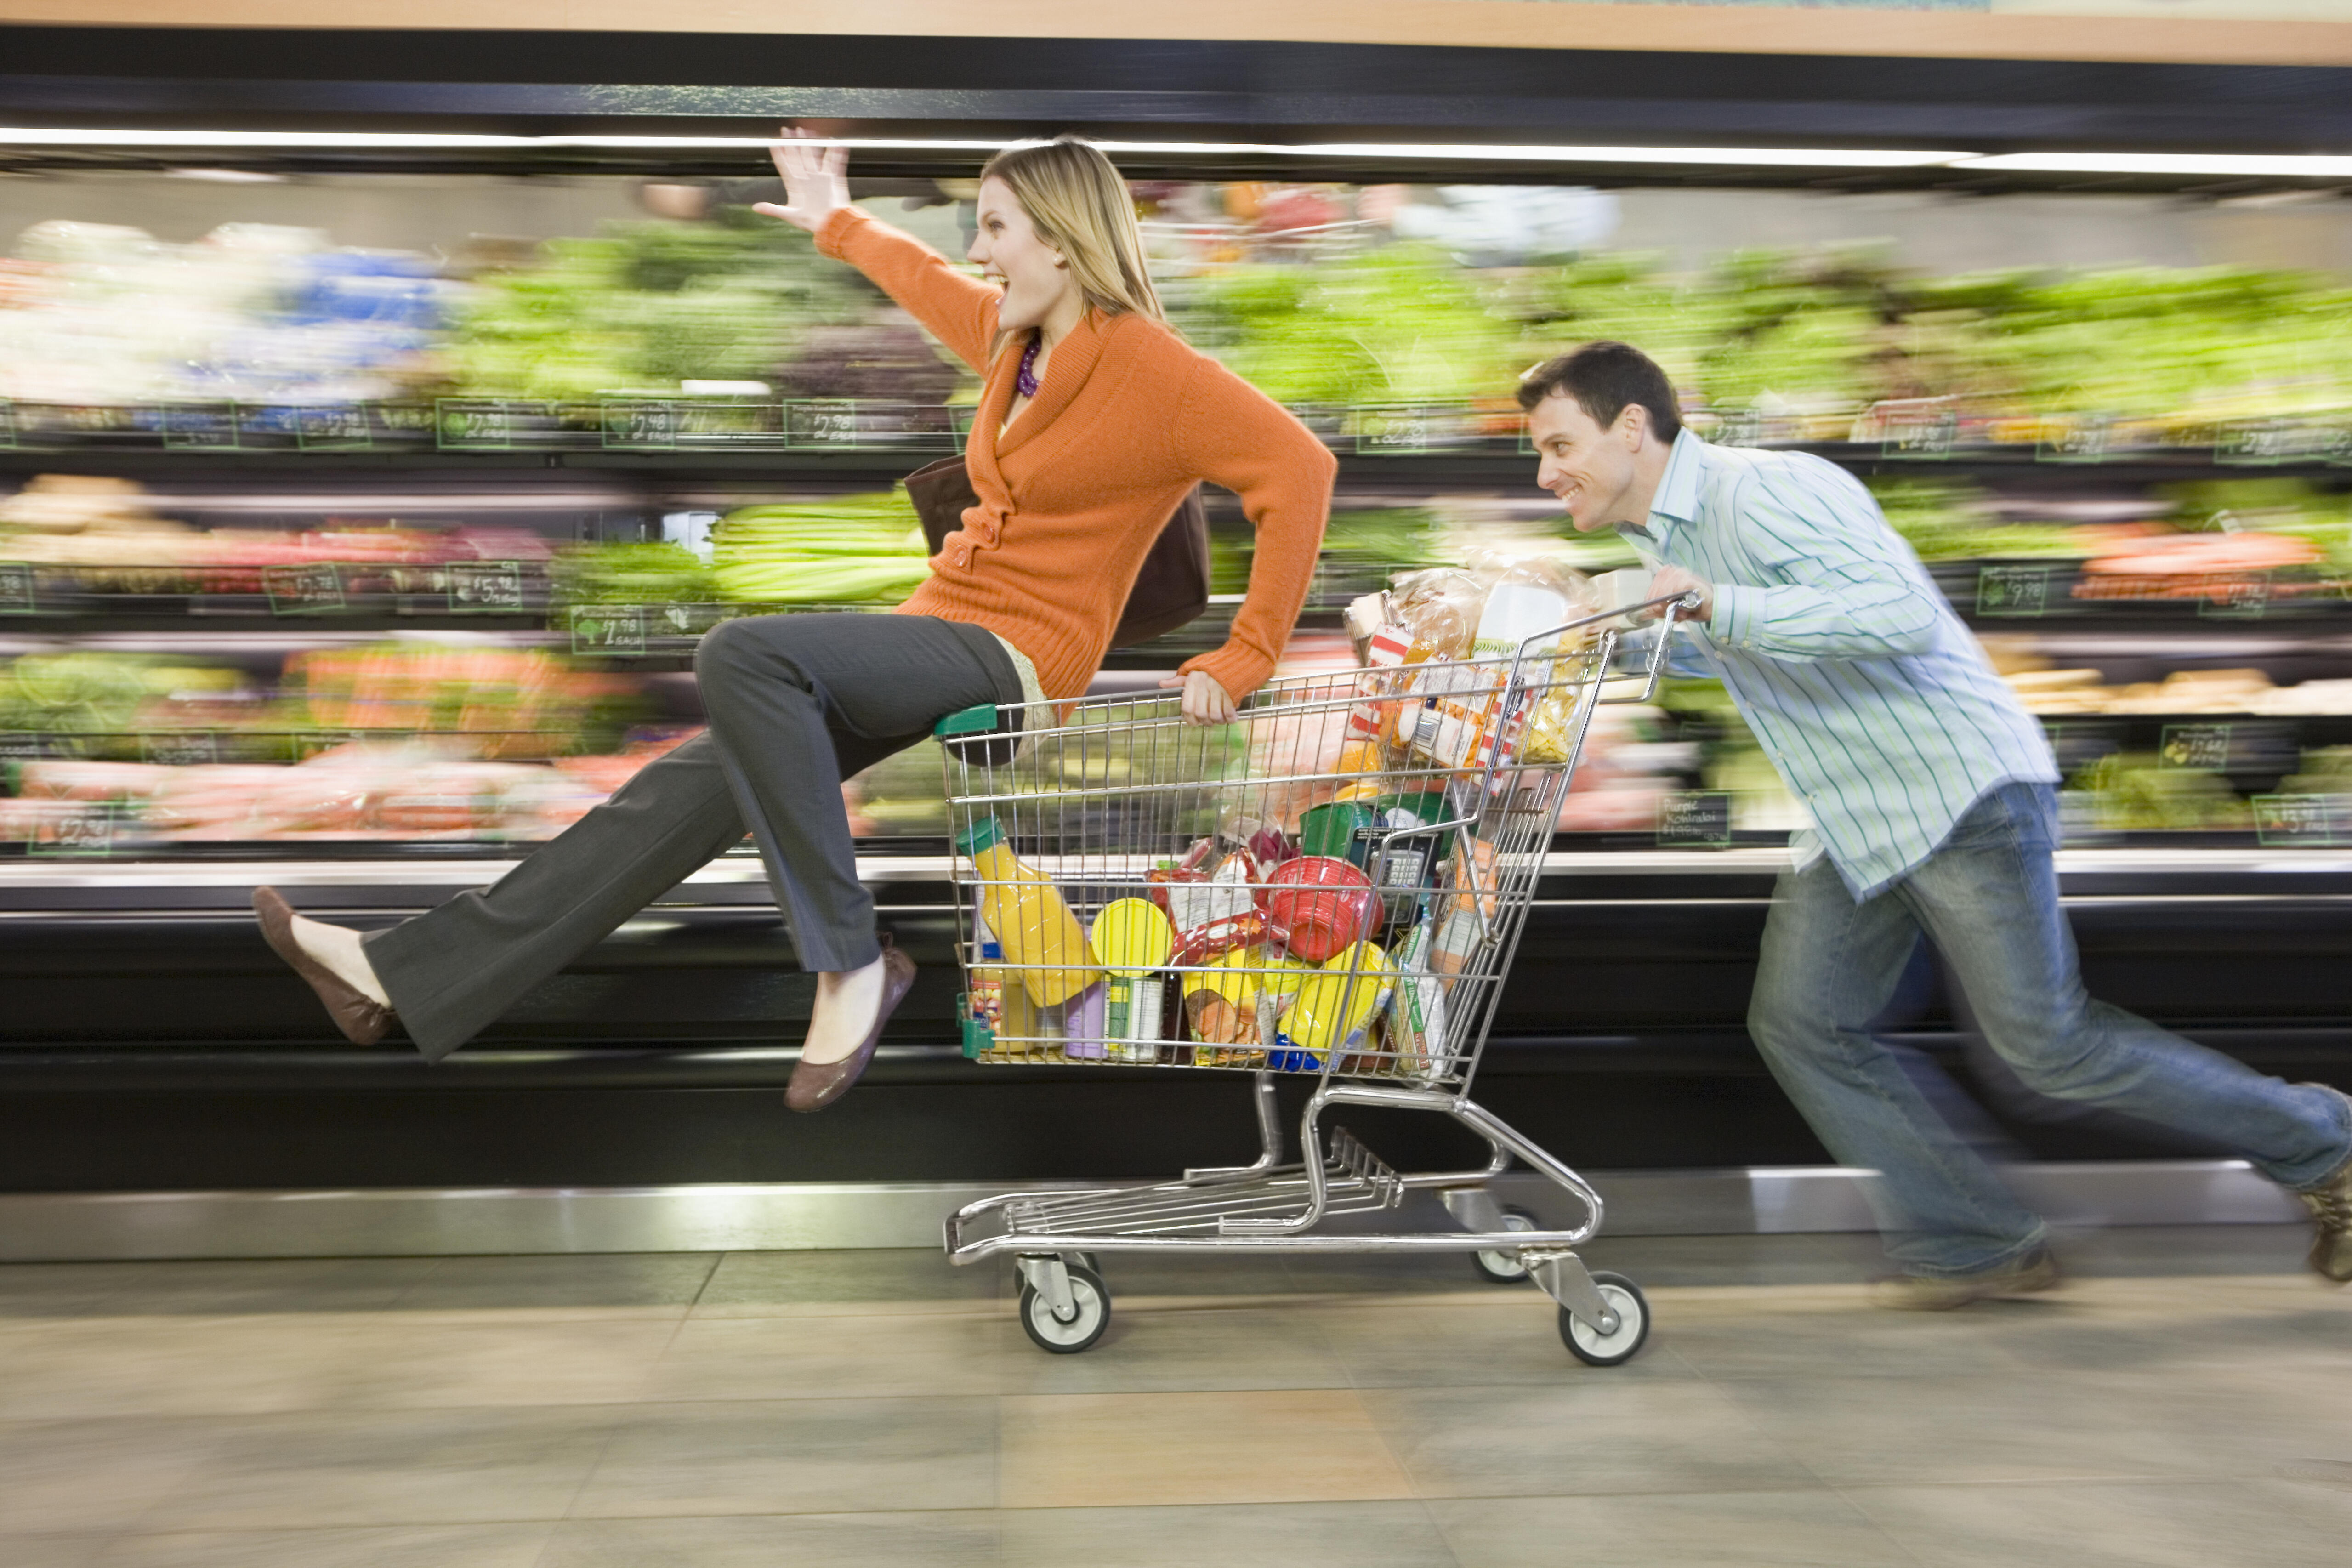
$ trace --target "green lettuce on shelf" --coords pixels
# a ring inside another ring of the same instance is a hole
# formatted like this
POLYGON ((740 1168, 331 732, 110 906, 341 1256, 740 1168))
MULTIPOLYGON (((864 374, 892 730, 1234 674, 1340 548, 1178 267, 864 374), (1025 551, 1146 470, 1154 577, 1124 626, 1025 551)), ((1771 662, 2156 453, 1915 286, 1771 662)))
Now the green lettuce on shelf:
POLYGON ((491 273, 477 280, 452 346, 453 374, 467 395, 556 400, 583 399, 614 391, 675 388, 684 379, 769 381, 793 361, 812 328, 864 318, 880 299, 847 268, 820 260, 808 236, 786 225, 724 207, 718 222, 693 224, 646 222, 608 224, 599 236, 547 241, 540 265, 491 273))

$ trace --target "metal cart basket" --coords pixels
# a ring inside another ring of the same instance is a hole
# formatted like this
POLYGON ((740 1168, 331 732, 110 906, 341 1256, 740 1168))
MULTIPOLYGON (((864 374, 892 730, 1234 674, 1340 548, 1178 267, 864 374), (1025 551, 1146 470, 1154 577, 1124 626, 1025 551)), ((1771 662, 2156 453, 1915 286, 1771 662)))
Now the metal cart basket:
POLYGON ((1661 613, 1645 651, 1626 648, 1622 611, 1552 627, 1496 656, 1277 679, 1250 696, 1234 725, 1192 725, 1175 694, 967 710, 940 721, 966 993, 960 1009, 967 1055, 980 1061, 1224 1071, 1249 1075, 1262 1152, 1247 1166, 1192 1169, 1166 1184, 1002 1194, 969 1205, 945 1221, 945 1247, 959 1266, 1011 1254, 1022 1276, 1021 1321, 1041 1348, 1065 1353, 1090 1348, 1109 1321, 1099 1255, 1120 1252, 1466 1252, 1491 1279, 1533 1279, 1559 1304, 1561 1338, 1579 1359, 1602 1366, 1629 1361, 1647 1337, 1649 1308, 1631 1279, 1589 1271, 1574 1250, 1601 1229, 1602 1201, 1577 1173, 1470 1099, 1471 1089, 1590 721, 1597 705, 1653 697, 1685 596, 1633 607, 1661 613), (1441 1113, 1480 1136, 1492 1154, 1480 1169, 1401 1174, 1324 1115, 1342 1104, 1441 1113), (1505 1211, 1486 1187, 1516 1157, 1576 1198, 1584 1217, 1573 1229, 1547 1228, 1525 1210, 1505 1211), (1376 1219, 1417 1188, 1435 1194, 1458 1229, 1399 1233, 1376 1219), (1312 1079, 1294 1162, 1286 1162, 1275 1085, 1282 1073, 1312 1079))

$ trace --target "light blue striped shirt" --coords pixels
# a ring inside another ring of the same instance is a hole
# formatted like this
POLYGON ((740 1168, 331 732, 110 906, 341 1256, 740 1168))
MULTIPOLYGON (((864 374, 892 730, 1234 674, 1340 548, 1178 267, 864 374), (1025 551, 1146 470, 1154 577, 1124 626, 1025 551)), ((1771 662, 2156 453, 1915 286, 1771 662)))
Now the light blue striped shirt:
POLYGON ((1810 815, 1821 845, 1858 901, 1881 890, 1930 857, 1970 805, 2003 782, 2058 780, 2056 763, 2042 732, 1864 487, 1845 470, 1810 454, 1713 447, 1686 431, 1677 436, 1645 526, 1622 531, 1649 565, 1676 564, 1715 585, 1711 622, 1687 628, 1790 791, 1810 815))

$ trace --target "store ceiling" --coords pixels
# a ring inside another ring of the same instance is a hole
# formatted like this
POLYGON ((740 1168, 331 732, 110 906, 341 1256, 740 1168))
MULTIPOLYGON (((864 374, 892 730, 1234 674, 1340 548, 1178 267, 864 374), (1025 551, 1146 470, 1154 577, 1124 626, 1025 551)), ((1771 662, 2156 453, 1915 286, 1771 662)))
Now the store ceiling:
MULTIPOLYGON (((1255 149, 1286 142, 1382 143, 1381 153, 1315 163, 1315 178, 2015 187, 2184 188, 2223 194, 2299 182, 2297 176, 1975 168, 1744 169, 1699 158, 1663 164, 1429 155, 1429 143, 1921 148, 2004 153, 2088 151, 2327 153, 2352 150, 2352 68, 1579 51, 1269 43, 549 33, 31 27, 0 27, 0 121, 8 125, 470 132, 518 136, 760 136, 782 118, 831 121, 862 136, 977 141, 1072 129, 1127 142, 1189 144, 1121 155, 1136 177, 1301 175, 1297 162, 1255 149)), ((741 171, 741 151, 559 146, 494 149, 281 148, 231 150, 205 161, 287 166, 741 171)), ((149 149, 0 148, 16 166, 187 161, 149 149)), ((969 174, 970 148, 908 148, 860 160, 875 174, 969 174)))

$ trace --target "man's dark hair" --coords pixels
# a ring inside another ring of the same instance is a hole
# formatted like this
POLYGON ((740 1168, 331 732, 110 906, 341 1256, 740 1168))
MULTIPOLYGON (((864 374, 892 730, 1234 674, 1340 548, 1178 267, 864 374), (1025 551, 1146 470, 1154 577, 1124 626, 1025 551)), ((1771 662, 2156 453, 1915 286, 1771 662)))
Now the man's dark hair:
POLYGON ((1640 405, 1649 413, 1651 431, 1662 441, 1672 443, 1683 426, 1672 384, 1662 368, 1640 351, 1621 342, 1593 342, 1537 366, 1522 376, 1517 396, 1522 409, 1531 413, 1546 396, 1556 395, 1572 397, 1595 423, 1606 430, 1628 405, 1640 405))

